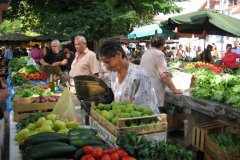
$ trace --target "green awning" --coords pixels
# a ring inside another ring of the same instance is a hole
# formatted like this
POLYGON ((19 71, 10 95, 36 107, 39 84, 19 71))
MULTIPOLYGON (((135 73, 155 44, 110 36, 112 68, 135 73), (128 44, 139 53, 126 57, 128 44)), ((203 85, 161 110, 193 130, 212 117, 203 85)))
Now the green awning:
POLYGON ((217 35, 230 36, 239 37, 240 35, 240 20, 221 13, 219 13, 215 11, 207 9, 208 10, 198 11, 194 12, 174 17, 170 18, 166 21, 160 23, 160 27, 169 28, 167 29, 174 30, 176 26, 177 28, 178 26, 178 31, 181 33, 192 33, 190 34, 204 33, 212 35, 217 35))
POLYGON ((128 39, 139 38, 150 36, 157 34, 165 34, 169 37, 171 38, 175 38, 177 35, 173 32, 171 30, 165 29, 160 28, 158 24, 150 24, 152 25, 147 25, 137 28, 136 28, 129 34, 128 35, 128 39))

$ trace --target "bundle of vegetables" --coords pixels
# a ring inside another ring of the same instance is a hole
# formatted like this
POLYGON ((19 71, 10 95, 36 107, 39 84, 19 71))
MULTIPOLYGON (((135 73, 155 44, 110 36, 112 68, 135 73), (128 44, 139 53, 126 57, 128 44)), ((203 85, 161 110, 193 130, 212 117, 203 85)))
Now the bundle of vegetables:
POLYGON ((30 65, 26 65, 28 66, 25 66, 22 68, 18 70, 18 73, 26 74, 30 74, 39 73, 41 72, 40 66, 30 65))
POLYGON ((223 148, 224 151, 228 153, 236 153, 240 154, 240 136, 235 134, 225 133, 221 133, 223 134, 216 134, 211 136, 211 139, 216 143, 222 148, 223 148))
POLYGON ((46 91, 40 87, 36 86, 34 86, 34 87, 21 90, 17 91, 15 95, 17 95, 19 97, 37 97, 41 95, 44 95, 42 94, 46 91))
POLYGON ((121 148, 127 151, 129 155, 135 157, 139 160, 191 160, 192 158, 192 152, 186 149, 179 145, 165 144, 167 143, 149 140, 145 137, 143 136, 141 137, 137 136, 137 134, 133 132, 126 132, 124 133, 119 135, 118 139, 117 140, 117 145, 121 148))
POLYGON ((12 73, 12 85, 15 86, 21 86, 25 84, 30 84, 31 82, 26 78, 19 75, 19 73, 13 72, 12 73))
POLYGON ((47 81, 47 77, 45 73, 43 72, 39 73, 38 72, 34 73, 21 73, 20 75, 30 80, 40 80, 47 81))
POLYGON ((191 90, 192 93, 194 97, 211 100, 216 102, 223 103, 229 105, 233 107, 240 108, 240 75, 232 75, 226 74, 222 76, 216 74, 216 73, 212 72, 208 69, 202 68, 197 69, 191 70, 191 72, 194 76, 194 85, 191 90))
POLYGON ((22 68, 27 65, 28 60, 29 62, 29 57, 25 56, 24 57, 16 58, 13 59, 9 62, 8 67, 11 71, 17 71, 21 68, 22 68))
POLYGON ((222 72, 226 67, 222 66, 220 66, 218 67, 212 64, 203 62, 189 62, 191 63, 187 63, 184 67, 184 69, 185 69, 189 70, 187 69, 202 68, 210 68, 211 70, 212 71, 218 73, 222 72))

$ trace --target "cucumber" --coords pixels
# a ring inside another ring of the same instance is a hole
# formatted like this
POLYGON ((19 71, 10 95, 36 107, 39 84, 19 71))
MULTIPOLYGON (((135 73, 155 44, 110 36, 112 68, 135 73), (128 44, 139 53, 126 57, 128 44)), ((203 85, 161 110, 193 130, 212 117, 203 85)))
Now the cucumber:
POLYGON ((93 140, 89 139, 90 140, 75 139, 77 140, 70 140, 70 145, 75 146, 75 147, 80 148, 84 146, 88 145, 92 146, 90 145, 100 145, 105 144, 101 141, 97 140, 93 140))
POLYGON ((39 133, 26 138, 24 142, 19 146, 19 149, 24 150, 27 146, 39 144, 44 142, 55 141, 64 142, 68 143, 69 141, 68 136, 64 135, 66 134, 60 133, 51 132, 47 133, 39 133))
POLYGON ((101 140, 101 138, 95 135, 91 135, 90 133, 89 135, 83 134, 79 134, 75 135, 69 136, 69 139, 72 140, 78 139, 89 140, 89 139, 94 140, 101 140))
POLYGON ((84 154, 83 149, 81 148, 79 149, 75 152, 73 157, 75 158, 73 159, 79 160, 80 160, 80 159, 84 154))
MULTIPOLYGON (((55 145, 51 142, 46 142, 44 143, 32 146, 33 147, 26 151, 26 156, 25 156, 27 160, 29 159, 29 160, 33 159, 36 160, 40 160, 48 158, 63 158, 71 156, 77 149, 76 147, 69 145, 61 144, 63 145, 55 145)), ((60 143, 62 142, 57 142, 60 143)))
POLYGON ((86 128, 73 128, 69 130, 68 134, 71 136, 71 135, 84 134, 89 134, 96 135, 97 134, 97 130, 86 128))
POLYGON ((36 148, 46 147, 50 147, 50 148, 58 145, 61 146, 68 146, 69 144, 61 142, 44 142, 39 144, 33 145, 31 145, 27 147, 26 146, 25 153, 28 154, 35 151, 33 150, 36 150, 36 148))

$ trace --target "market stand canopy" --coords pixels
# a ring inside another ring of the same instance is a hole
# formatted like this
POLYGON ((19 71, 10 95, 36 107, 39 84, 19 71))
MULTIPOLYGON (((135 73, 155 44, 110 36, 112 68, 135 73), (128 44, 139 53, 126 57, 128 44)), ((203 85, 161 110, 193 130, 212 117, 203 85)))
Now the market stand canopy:
POLYGON ((33 37, 27 36, 23 34, 18 33, 14 33, 12 34, 0 36, 0 42, 4 42, 15 41, 29 41, 33 40, 33 37))
POLYGON ((166 21, 160 23, 160 26, 168 29, 173 30, 177 27, 178 27, 178 31, 181 33, 193 33, 191 34, 197 33, 195 34, 203 33, 213 35, 231 36, 235 37, 239 37, 240 35, 240 20, 226 15, 218 12, 207 9, 208 10, 198 11, 194 12, 174 17, 170 18, 166 21))
POLYGON ((128 35, 128 39, 139 38, 143 37, 152 36, 156 34, 166 34, 168 36, 175 39, 176 35, 175 33, 171 31, 166 29, 167 28, 160 28, 158 24, 150 24, 152 25, 141 26, 143 27, 136 28, 129 34, 128 35))

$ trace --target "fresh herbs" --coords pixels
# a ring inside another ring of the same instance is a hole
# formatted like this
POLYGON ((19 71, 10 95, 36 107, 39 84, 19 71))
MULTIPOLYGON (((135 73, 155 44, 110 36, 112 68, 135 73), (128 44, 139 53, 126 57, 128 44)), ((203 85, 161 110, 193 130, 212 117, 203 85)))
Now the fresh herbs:
POLYGON ((212 140, 216 143, 222 148, 223 148, 224 151, 228 153, 240 153, 240 136, 235 134, 225 133, 221 134, 216 134, 211 136, 212 140))
POLYGON ((46 116, 44 113, 40 112, 35 112, 31 114, 29 114, 31 115, 27 118, 20 120, 16 125, 17 132, 25 128, 28 124, 33 123, 34 123, 40 118, 46 116))
POLYGON ((135 157, 139 160, 191 160, 192 158, 192 152, 186 149, 179 145, 165 144, 167 143, 149 140, 145 137, 138 137, 136 133, 134 132, 124 132, 118 136, 117 143, 118 146, 123 149, 127 151, 131 156, 135 157))

